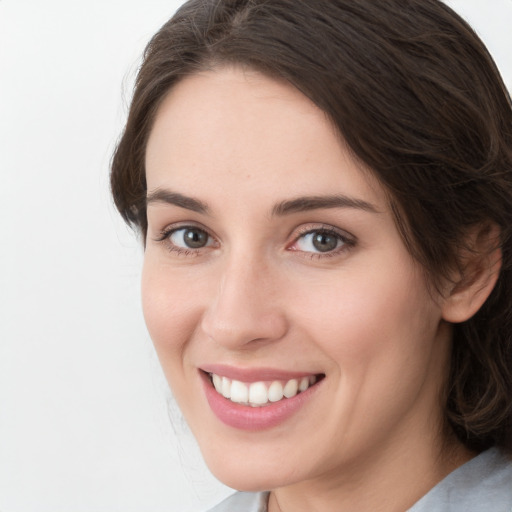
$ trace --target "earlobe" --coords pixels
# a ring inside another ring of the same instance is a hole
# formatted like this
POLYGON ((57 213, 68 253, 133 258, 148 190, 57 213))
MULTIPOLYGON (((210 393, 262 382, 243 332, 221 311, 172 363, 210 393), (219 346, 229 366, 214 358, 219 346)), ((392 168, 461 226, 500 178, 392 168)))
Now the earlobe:
POLYGON ((461 323, 471 318, 480 309, 491 293, 498 279, 502 264, 502 254, 500 244, 500 229, 496 224, 484 224, 475 227, 466 239, 465 247, 459 256, 460 268, 448 289, 443 303, 442 312, 443 319, 452 323, 461 323))

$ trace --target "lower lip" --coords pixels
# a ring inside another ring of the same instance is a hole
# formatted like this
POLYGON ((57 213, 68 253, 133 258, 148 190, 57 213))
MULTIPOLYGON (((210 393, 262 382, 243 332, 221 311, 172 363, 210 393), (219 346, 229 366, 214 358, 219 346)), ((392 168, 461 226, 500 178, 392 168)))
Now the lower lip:
POLYGON ((267 429, 275 427, 284 422, 293 415, 309 401, 321 383, 320 382, 291 398, 285 398, 277 402, 261 407, 253 407, 241 405, 233 402, 219 394, 214 388, 208 376, 201 371, 206 397, 210 407, 216 416, 225 424, 237 429, 255 431, 267 429))

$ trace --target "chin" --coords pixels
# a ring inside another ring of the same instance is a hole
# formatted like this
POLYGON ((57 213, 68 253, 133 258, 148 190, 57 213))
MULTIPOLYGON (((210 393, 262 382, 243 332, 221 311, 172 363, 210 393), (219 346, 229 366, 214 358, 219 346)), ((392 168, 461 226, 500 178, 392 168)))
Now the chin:
POLYGON ((281 456, 276 460, 269 460, 263 449, 260 455, 249 454, 244 456, 244 451, 233 450, 230 454, 227 449, 222 453, 211 453, 207 449, 202 451, 206 463, 210 471, 220 482, 233 489, 246 492, 256 492, 265 491, 293 484, 302 479, 293 468, 287 468, 281 456))

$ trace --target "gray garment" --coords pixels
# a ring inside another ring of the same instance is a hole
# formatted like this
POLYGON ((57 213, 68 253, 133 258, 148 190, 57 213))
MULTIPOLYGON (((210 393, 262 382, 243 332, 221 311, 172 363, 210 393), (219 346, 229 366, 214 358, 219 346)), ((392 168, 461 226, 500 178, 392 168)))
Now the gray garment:
POLYGON ((237 492, 226 499, 212 509, 207 512, 267 512, 268 493, 253 493, 237 492))
MULTIPOLYGON (((512 512, 512 460, 495 447, 482 453, 451 473, 423 497, 411 508, 406 512, 512 512)), ((268 493, 239 493, 234 494, 208 512, 267 512, 268 493)))
POLYGON ((450 474, 416 503, 408 512, 480 512, 484 511, 495 512, 512 512, 512 460, 496 448, 484 452, 457 469, 450 474))

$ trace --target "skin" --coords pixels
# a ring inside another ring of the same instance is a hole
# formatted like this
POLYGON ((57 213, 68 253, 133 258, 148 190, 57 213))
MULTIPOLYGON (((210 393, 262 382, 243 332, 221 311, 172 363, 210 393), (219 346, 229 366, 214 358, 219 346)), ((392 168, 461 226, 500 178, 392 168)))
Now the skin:
POLYGON ((213 473, 226 484, 240 490, 273 490, 269 511, 405 511, 453 469, 472 457, 465 449, 443 433, 441 398, 449 357, 451 330, 444 318, 448 301, 431 293, 420 268, 407 251, 396 228, 383 187, 351 155, 322 111, 291 86, 249 70, 223 68, 186 77, 169 92, 159 109, 147 146, 146 164, 148 191, 148 227, 142 285, 144 315, 166 377, 213 473), (228 427, 213 414, 205 398, 199 367, 218 363, 245 369, 265 367, 325 375, 315 394, 299 411, 277 427, 253 432, 228 427), (329 197, 336 195, 356 199, 356 205, 276 212, 276 205, 304 196, 329 197), (341 235, 335 249, 321 254, 303 233, 327 228, 341 235), (207 245, 196 250, 188 248, 183 240, 183 226, 198 227, 208 234, 207 245), (202 202, 208 211, 198 211, 194 203, 157 198, 162 189, 202 202))

